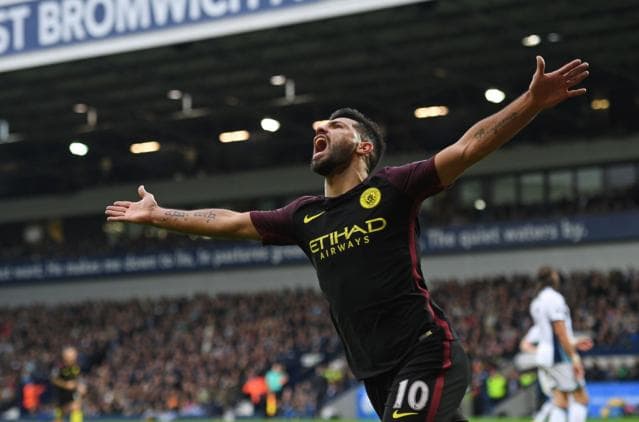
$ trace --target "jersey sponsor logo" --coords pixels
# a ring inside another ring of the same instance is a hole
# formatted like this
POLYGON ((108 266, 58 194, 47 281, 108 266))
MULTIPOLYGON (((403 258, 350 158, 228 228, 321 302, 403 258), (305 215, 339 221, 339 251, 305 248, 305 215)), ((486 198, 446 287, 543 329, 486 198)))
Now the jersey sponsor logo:
POLYGON ((354 224, 315 238, 309 241, 309 249, 314 254, 318 254, 321 260, 353 248, 357 247, 370 243, 370 234, 384 230, 387 225, 386 219, 379 217, 364 221, 362 225, 354 224))
POLYGON ((416 415, 419 413, 415 412, 407 412, 401 413, 397 410, 394 410, 393 414, 392 412, 392 418, 395 419, 399 419, 406 416, 416 415))
POLYGON ((304 224, 307 224, 324 214, 327 211, 322 211, 318 213, 313 215, 305 215, 303 220, 304 224))
POLYGON ((378 188, 372 187, 367 189, 361 194, 360 199, 360 204, 363 208, 368 209, 374 208, 378 205, 381 200, 381 192, 378 188))

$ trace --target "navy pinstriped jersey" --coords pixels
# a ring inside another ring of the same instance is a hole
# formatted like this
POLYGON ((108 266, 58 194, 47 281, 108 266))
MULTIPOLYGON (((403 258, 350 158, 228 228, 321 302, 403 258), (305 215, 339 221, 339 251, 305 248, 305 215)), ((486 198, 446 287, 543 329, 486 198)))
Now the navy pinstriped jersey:
POLYGON ((302 248, 316 269, 321 289, 328 300, 332 319, 345 347, 350 366, 356 377, 364 379, 393 369, 417 342, 418 338, 430 330, 451 341, 454 337, 443 313, 431 300, 423 278, 420 266, 418 210, 424 199, 443 190, 434 166, 434 159, 430 159, 396 167, 386 167, 349 191, 337 197, 307 196, 299 198, 283 208, 271 211, 251 211, 251 219, 265 244, 297 244, 302 248))

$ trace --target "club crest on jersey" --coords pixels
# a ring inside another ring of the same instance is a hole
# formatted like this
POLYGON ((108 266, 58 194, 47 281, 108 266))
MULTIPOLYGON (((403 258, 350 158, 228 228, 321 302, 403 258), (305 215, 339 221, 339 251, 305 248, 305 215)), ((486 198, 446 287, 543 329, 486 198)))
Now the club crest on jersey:
POLYGON ((378 188, 372 187, 367 189, 361 194, 360 199, 360 204, 363 208, 368 209, 374 208, 378 205, 381 200, 381 192, 378 188))

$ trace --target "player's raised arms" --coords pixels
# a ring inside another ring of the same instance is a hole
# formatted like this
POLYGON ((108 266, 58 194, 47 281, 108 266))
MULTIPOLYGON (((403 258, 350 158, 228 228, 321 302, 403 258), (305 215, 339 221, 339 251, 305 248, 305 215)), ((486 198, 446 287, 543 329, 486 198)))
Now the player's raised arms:
POLYGON ((444 149, 435 156, 435 164, 441 181, 445 186, 449 185, 468 168, 507 142, 529 123, 539 112, 552 107, 570 98, 585 94, 586 88, 573 88, 589 76, 589 64, 578 59, 573 60, 553 72, 545 73, 545 62, 541 56, 537 56, 537 66, 528 90, 518 98, 498 112, 474 124, 458 141, 444 149))
POLYGON ((223 209, 202 209, 190 211, 164 208, 159 206, 153 194, 147 192, 143 186, 139 186, 138 193, 140 200, 136 202, 126 201, 116 201, 111 205, 107 206, 105 212, 108 221, 118 221, 151 225, 185 233, 215 237, 234 239, 247 239, 260 240, 260 236, 253 225, 248 212, 244 213, 223 209))

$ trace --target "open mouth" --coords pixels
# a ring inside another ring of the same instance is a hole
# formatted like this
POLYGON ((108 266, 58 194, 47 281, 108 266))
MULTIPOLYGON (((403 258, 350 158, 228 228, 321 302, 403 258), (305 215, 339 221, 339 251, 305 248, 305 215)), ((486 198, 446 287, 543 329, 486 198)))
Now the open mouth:
POLYGON ((325 136, 319 135, 321 136, 316 136, 314 139, 314 146, 313 157, 314 157, 326 150, 328 147, 328 142, 325 136))

